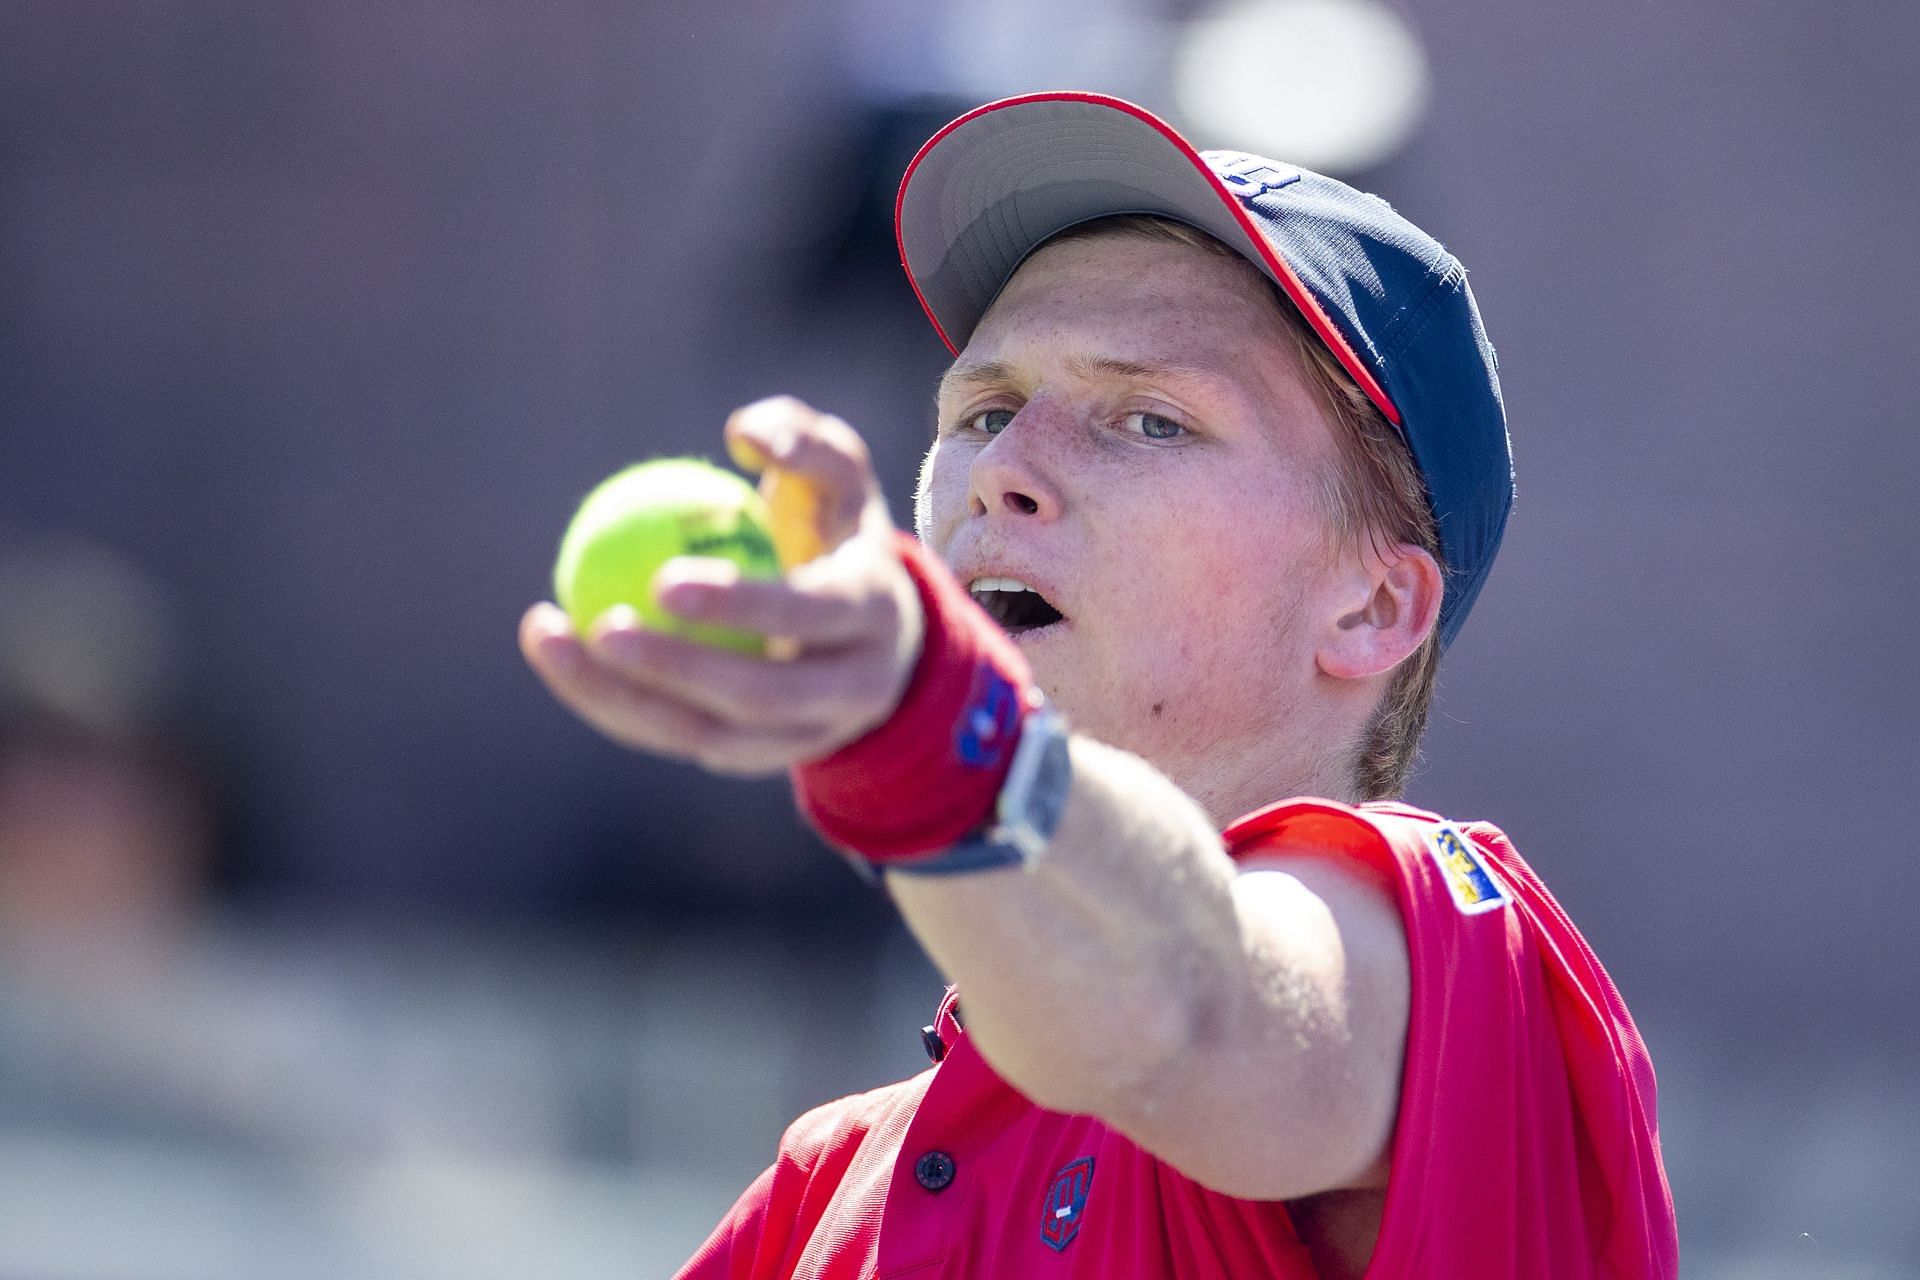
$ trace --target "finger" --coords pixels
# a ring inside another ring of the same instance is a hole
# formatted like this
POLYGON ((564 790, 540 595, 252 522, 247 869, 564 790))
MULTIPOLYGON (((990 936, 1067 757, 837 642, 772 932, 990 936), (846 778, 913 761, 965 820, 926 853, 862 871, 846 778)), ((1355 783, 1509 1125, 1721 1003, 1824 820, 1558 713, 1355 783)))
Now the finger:
POLYGON ((875 588, 870 575, 828 562, 817 562, 780 581, 744 578, 736 565, 723 560, 682 558, 667 562, 656 575, 652 588, 663 609, 688 620, 787 638, 814 652, 882 642, 896 633, 900 625, 900 603, 892 593, 875 588))
POLYGON ((628 686, 618 686, 578 701, 562 696, 563 701, 591 726, 614 742, 639 751, 696 764, 711 771, 746 777, 764 776, 781 772, 801 761, 825 755, 836 746, 832 736, 819 729, 773 730, 732 725, 678 703, 669 697, 628 686))
POLYGON ((782 568, 790 570, 824 555, 830 549, 823 534, 823 497, 816 482, 807 476, 778 465, 769 465, 760 485, 768 511, 769 533, 782 568))
POLYGON ((771 462, 756 442, 736 431, 726 439, 731 457, 742 470, 761 473, 760 490, 768 510, 769 532, 782 568, 789 570, 825 554, 829 549, 823 538, 821 512, 823 497, 814 479, 771 462))
POLYGON ((864 731, 868 719, 878 723, 892 682, 888 658, 870 650, 802 656, 791 662, 778 662, 705 645, 634 625, 618 611, 612 611, 595 626, 587 645, 596 665, 645 691, 666 697, 728 725, 776 731, 805 732, 833 728, 840 738, 848 737, 849 721, 864 731))
POLYGON ((793 397, 775 397, 743 407, 730 416, 724 432, 736 458, 752 459, 806 480, 817 498, 816 518, 822 545, 831 550, 857 530, 869 502, 877 498, 878 486, 865 443, 854 429, 839 418, 819 412, 793 397))
POLYGON ((539 672, 547 669, 564 670, 585 659, 584 650, 568 615, 553 602, 541 602, 529 608, 523 616, 518 631, 518 642, 524 658, 539 672))
POLYGON ((665 693, 637 685, 598 659, 570 633, 554 637, 531 613, 521 629, 530 664, 557 699, 599 732, 625 746, 695 763, 716 771, 752 776, 777 772, 799 761, 825 754, 838 744, 836 736, 819 725, 794 728, 748 727, 730 723, 665 693))

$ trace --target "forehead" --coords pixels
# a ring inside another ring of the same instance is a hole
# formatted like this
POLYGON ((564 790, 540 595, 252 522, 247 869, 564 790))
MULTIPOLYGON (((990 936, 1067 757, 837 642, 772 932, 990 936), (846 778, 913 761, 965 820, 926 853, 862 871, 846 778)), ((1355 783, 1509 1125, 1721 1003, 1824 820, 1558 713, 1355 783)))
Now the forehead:
POLYGON ((1103 349, 1103 353, 1123 359, 1231 358, 1236 353, 1284 346, 1286 336, 1278 301, 1253 265, 1197 246, 1130 235, 1102 234, 1047 244, 1027 258, 1003 288, 969 339, 968 352, 985 344, 1074 337, 1103 349))
POLYGON ((948 384, 964 383, 970 371, 990 366, 997 372, 1056 361, 1074 369, 1180 371, 1242 393, 1249 401, 1277 408, 1302 409, 1312 403, 1281 302, 1258 270, 1242 259, 1183 243, 1115 233, 1046 244, 1021 265, 981 320, 949 375, 948 384))

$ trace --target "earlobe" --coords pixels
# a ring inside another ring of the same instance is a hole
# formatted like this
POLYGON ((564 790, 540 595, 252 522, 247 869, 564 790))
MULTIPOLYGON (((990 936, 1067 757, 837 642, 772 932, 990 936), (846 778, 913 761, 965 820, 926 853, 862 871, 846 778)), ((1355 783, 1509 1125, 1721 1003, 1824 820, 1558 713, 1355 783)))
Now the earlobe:
POLYGON ((1384 553, 1369 550, 1362 557, 1354 599, 1346 610, 1339 614, 1316 656, 1322 673, 1338 678, 1357 679, 1388 672, 1417 650, 1436 624, 1443 587, 1441 570, 1432 555, 1417 546, 1402 544, 1384 553))

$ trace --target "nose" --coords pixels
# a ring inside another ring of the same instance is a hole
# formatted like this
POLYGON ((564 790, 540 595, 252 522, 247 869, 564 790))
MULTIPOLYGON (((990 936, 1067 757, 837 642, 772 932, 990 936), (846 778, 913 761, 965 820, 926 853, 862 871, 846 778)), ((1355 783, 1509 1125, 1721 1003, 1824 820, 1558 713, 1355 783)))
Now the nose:
POLYGON ((971 514, 978 516, 1003 513, 1012 517, 1049 520, 1058 517, 1063 505, 1061 491, 1053 478, 1053 467, 1045 456, 1045 414, 1038 402, 1030 402, 983 448, 974 455, 969 474, 971 514))

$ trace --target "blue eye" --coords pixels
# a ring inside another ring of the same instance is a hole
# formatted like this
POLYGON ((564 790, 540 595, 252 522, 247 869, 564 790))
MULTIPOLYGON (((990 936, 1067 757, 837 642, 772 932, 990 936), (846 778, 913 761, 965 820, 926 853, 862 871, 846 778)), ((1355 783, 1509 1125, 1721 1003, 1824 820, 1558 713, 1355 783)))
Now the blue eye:
POLYGON ((991 436, 999 434, 1011 421, 1014 415, 1013 411, 1002 409, 992 409, 978 413, 967 421, 967 426, 991 436))
POLYGON ((1150 439, 1170 440, 1186 433, 1186 428, 1171 419, 1161 415, 1143 411, 1137 411, 1126 415, 1124 420, 1129 430, 1150 439))

